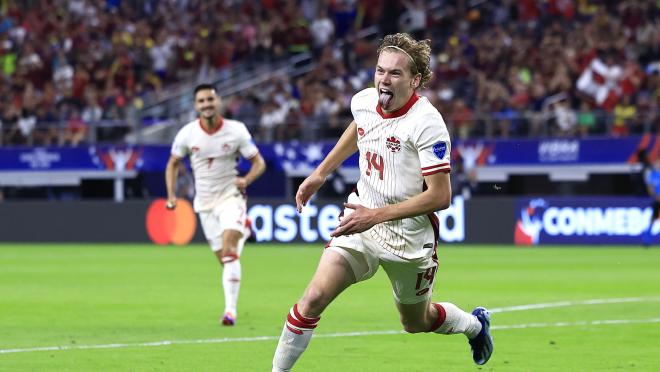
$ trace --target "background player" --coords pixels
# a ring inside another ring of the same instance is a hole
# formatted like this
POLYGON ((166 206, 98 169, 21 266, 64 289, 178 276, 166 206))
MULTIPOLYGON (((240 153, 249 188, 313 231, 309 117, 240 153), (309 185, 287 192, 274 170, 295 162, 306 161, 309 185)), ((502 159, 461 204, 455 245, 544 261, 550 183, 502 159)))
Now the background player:
POLYGON ((198 213, 205 236, 224 269, 222 278, 225 297, 225 311, 221 321, 223 325, 234 325, 237 317, 237 305, 241 276, 240 256, 245 240, 249 237, 250 231, 247 210, 245 189, 265 171, 265 163, 244 123, 220 117, 221 101, 212 85, 203 84, 196 87, 194 91, 194 105, 199 118, 185 125, 176 135, 166 169, 166 184, 168 196, 168 208, 176 208, 175 186, 177 179, 177 166, 185 156, 189 156, 195 179, 195 188, 194 209, 198 213), (251 162, 250 170, 243 176, 239 177, 236 168, 240 155, 251 162))
POLYGON ((356 192, 350 194, 338 226, 322 255, 317 270, 299 302, 293 306, 288 315, 273 360, 273 371, 289 371, 308 344, 324 310, 335 297, 352 284, 372 277, 381 265, 391 281, 396 303, 404 329, 408 332, 465 333, 472 347, 474 361, 478 364, 485 364, 492 354, 492 339, 489 332, 490 314, 480 306, 470 315, 451 303, 431 303, 432 288, 437 268, 436 245, 438 238, 438 220, 433 212, 449 207, 451 195, 449 171, 450 145, 449 135, 442 117, 427 99, 416 95, 416 89, 431 79, 429 40, 416 41, 406 34, 386 35, 378 50, 378 59, 374 80, 375 88, 368 88, 354 95, 350 106, 354 119, 326 158, 300 186, 296 195, 296 203, 299 211, 336 168, 358 149, 360 176, 356 192))
POLYGON ((653 229, 655 224, 660 216, 660 157, 654 161, 652 168, 651 166, 645 169, 643 174, 649 196, 650 196, 652 203, 652 214, 650 218, 648 229, 643 233, 643 246, 648 247, 652 244, 653 236, 653 229))

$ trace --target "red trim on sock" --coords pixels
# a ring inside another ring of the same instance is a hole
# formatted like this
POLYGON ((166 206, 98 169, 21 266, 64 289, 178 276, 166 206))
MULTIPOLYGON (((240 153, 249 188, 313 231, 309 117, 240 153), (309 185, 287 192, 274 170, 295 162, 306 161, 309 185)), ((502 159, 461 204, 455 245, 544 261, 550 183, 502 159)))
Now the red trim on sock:
POLYGON ((297 303, 293 305, 293 311, 296 318, 298 318, 301 322, 309 324, 317 324, 320 319, 320 317, 314 318, 308 318, 303 316, 298 312, 297 303))
POLYGON ((436 303, 432 303, 433 306, 437 309, 438 313, 438 317, 434 323, 429 331, 430 332, 434 332, 445 322, 446 316, 446 312, 445 310, 440 304, 436 303))
POLYGON ((223 255, 221 259, 222 263, 229 263, 235 261, 239 259, 239 256, 236 254, 231 253, 223 255))
POLYGON ((301 329, 308 330, 309 330, 313 329, 317 327, 317 324, 310 324, 302 322, 295 318, 290 314, 288 314, 287 318, 287 322, 291 324, 291 325, 301 329))
POLYGON ((303 331, 293 328, 287 323, 286 325, 287 329, 288 329, 292 332, 296 334, 301 335, 303 334, 303 331))

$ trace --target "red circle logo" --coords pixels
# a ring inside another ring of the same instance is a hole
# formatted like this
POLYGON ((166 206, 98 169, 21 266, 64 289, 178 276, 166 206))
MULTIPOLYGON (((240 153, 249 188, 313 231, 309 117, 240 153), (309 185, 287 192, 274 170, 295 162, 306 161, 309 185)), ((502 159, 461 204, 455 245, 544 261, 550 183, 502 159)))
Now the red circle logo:
POLYGON ((195 233, 197 224, 194 211, 189 201, 182 199, 178 199, 176 208, 173 210, 166 209, 166 199, 160 198, 153 201, 148 208, 146 215, 146 230, 152 242, 161 245, 169 244, 182 245, 188 244, 192 239, 195 233))

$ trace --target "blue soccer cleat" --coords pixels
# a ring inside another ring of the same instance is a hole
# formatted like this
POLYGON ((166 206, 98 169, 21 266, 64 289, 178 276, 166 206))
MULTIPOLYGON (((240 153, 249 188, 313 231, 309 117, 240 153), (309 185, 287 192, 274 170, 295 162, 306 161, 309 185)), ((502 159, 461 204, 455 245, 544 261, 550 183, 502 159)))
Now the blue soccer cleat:
POLYGON ((472 350, 473 359, 476 364, 481 365, 485 364, 491 357, 493 350, 493 340, 489 330, 490 326, 490 313, 483 307, 477 307, 471 313, 478 319, 482 326, 482 328, 478 335, 475 338, 468 340, 472 350))

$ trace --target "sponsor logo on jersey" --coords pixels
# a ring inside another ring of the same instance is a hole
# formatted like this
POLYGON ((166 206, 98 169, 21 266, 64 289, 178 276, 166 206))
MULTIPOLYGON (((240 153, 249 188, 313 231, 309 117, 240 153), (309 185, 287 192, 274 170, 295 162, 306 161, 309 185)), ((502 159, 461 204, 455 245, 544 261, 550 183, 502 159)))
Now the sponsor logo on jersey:
POLYGON ((196 146, 193 146, 191 149, 192 152, 195 153, 199 152, 200 150, 200 148, 196 146))
POLYGON ((447 146, 446 142, 442 141, 433 145, 433 151, 436 156, 440 159, 444 159, 447 150, 447 146))
POLYGON ((357 130, 359 136, 363 136, 365 132, 363 128, 359 127, 357 130))
POLYGON ((386 145, 389 150, 394 153, 398 152, 402 149, 401 148, 400 140, 394 136, 392 136, 386 139, 386 145))
POLYGON ((230 151, 231 147, 231 145, 227 143, 226 143, 222 145, 222 149, 225 153, 226 152, 230 151))

